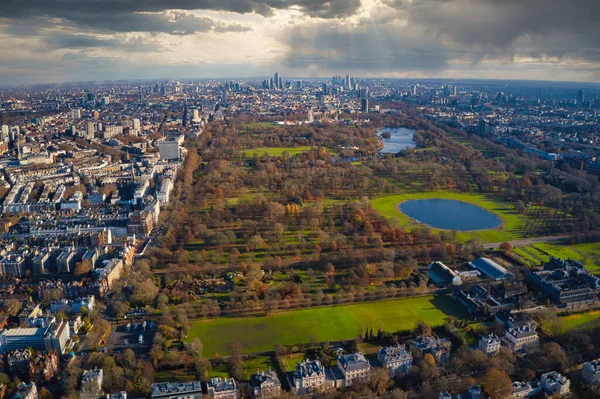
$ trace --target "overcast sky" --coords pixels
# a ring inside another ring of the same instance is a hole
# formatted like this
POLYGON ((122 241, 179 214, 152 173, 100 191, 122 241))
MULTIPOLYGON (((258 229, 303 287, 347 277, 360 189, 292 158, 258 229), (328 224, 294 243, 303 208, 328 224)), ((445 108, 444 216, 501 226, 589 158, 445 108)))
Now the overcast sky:
POLYGON ((284 76, 315 77, 349 74, 364 77, 417 77, 523 79, 581 81, 600 81, 600 0, 197 0, 0 0, 0 85, 32 83, 139 78, 203 78, 263 76, 278 71, 284 76))

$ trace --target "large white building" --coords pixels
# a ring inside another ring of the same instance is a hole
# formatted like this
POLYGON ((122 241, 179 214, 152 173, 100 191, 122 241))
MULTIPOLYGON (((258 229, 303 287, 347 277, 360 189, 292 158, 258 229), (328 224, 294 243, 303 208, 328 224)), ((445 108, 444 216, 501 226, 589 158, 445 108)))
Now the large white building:
POLYGON ((337 364, 340 371, 344 377, 344 382, 346 386, 349 386, 356 381, 361 382, 366 382, 371 367, 369 362, 361 352, 338 356, 337 364))
POLYGON ((556 371, 552 371, 541 376, 540 382, 542 389, 551 395, 565 396, 570 393, 570 380, 565 377, 556 371))
POLYGON ((535 324, 526 324, 508 328, 505 333, 505 339, 509 347, 513 352, 524 351, 529 347, 537 345, 539 341, 539 338, 537 333, 535 324))
POLYGON ((325 369, 318 360, 311 361, 305 360, 297 365, 293 376, 294 386, 294 391, 298 394, 309 394, 312 392, 321 390, 325 387, 326 375, 325 369))
POLYGON ((412 366, 413 358, 412 354, 407 349, 405 345, 395 345, 397 346, 383 347, 378 349, 377 354, 377 358, 381 367, 385 368, 390 371, 393 376, 397 376, 407 374, 412 366))
POLYGON ((499 352, 501 345, 501 341, 499 337, 494 334, 489 334, 480 338, 478 348, 487 355, 490 356, 495 354, 499 352))

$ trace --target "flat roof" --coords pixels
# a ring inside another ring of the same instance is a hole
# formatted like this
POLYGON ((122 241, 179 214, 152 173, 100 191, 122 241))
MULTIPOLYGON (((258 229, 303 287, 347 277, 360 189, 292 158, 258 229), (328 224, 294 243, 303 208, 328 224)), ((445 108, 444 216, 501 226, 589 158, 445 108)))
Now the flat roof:
POLYGON ((503 267, 498 264, 492 260, 484 257, 481 257, 469 263, 469 265, 484 273, 494 279, 503 279, 513 275, 503 267))
POLYGON ((1 335, 10 336, 30 336, 43 335, 47 329, 43 328, 25 328, 19 327, 21 328, 16 328, 4 330, 1 335))

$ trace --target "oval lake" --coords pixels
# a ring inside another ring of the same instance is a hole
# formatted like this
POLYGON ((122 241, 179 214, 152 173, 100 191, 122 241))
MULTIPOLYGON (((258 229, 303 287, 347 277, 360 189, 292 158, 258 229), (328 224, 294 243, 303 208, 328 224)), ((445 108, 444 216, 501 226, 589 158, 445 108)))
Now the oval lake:
POLYGON ((424 199, 422 200, 411 200, 403 202, 399 205, 399 209, 405 214, 419 222, 439 229, 463 231, 491 229, 501 225, 502 221, 498 216, 482 208, 475 205, 456 200, 436 199, 424 199))

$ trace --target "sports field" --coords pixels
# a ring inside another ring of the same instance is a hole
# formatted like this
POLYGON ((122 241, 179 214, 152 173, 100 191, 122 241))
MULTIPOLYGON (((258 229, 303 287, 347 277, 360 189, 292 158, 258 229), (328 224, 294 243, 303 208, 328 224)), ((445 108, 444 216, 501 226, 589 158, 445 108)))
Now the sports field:
MULTIPOLYGON (((281 157, 285 151, 291 156, 294 156, 299 154, 308 152, 312 149, 318 147, 304 146, 300 146, 298 147, 262 147, 251 149, 241 150, 239 154, 243 154, 247 157, 253 157, 255 153, 262 157, 265 153, 270 156, 274 156, 281 157)), ((332 149, 325 149, 328 153, 333 154, 335 153, 332 149)))
POLYGON ((195 321, 192 329, 187 339, 190 340, 197 336, 204 342, 204 354, 208 357, 218 355, 227 355, 228 342, 239 341, 243 345, 245 353, 254 353, 272 350, 275 344, 290 345, 309 342, 312 334, 320 342, 353 339, 360 329, 372 328, 376 331, 381 327, 384 331, 391 332, 413 329, 420 320, 432 326, 442 325, 454 307, 447 300, 428 296, 416 298, 410 298, 332 307, 326 307, 277 313, 269 317, 223 318, 195 321))
POLYGON ((516 213, 512 205, 495 202, 480 194, 441 191, 439 192, 425 192, 409 193, 375 198, 370 201, 373 207, 385 216, 399 221, 400 225, 409 228, 416 225, 412 219, 398 210, 398 204, 403 201, 423 199, 447 199, 460 201, 476 205, 499 216, 503 223, 501 227, 495 229, 491 229, 468 232, 457 232, 457 240, 465 242, 475 237, 477 237, 486 242, 498 242, 514 240, 521 238, 524 226, 524 222, 521 216, 516 213))

